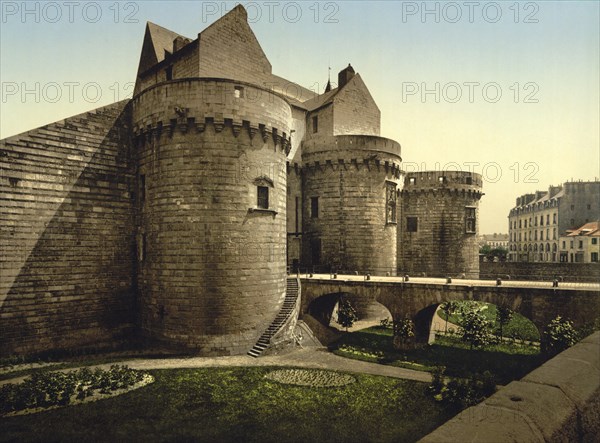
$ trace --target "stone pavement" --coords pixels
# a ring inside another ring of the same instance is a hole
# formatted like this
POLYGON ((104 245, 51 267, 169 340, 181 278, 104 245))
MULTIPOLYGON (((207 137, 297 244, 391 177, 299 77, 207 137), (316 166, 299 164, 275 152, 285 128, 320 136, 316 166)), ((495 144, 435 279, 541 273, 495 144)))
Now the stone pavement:
MULTIPOLYGON (((271 355, 255 358, 245 355, 241 356, 211 357, 168 358, 158 359, 131 359, 94 366, 106 369, 115 364, 126 365, 133 369, 145 370, 156 369, 201 368, 207 367, 278 366, 315 368, 385 376, 430 383, 431 377, 430 373, 366 362, 341 357, 331 353, 322 348, 308 347, 301 349, 296 349, 277 355, 271 355)), ((16 383, 21 381, 26 377, 19 377, 0 381, 0 385, 7 383, 16 383)), ((75 369, 71 368, 64 371, 75 369)))

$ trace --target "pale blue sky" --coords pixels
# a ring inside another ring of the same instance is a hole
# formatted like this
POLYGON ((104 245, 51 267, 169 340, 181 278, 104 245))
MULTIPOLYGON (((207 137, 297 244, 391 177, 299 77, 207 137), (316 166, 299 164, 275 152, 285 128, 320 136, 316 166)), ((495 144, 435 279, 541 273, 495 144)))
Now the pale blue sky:
MULTIPOLYGON (((484 195, 481 206, 480 225, 481 233, 507 232, 507 213, 518 195, 572 179, 592 180, 600 176, 599 107, 599 32, 600 12, 598 2, 479 2, 471 12, 465 2, 283 2, 246 2, 251 25, 273 67, 273 72, 309 88, 326 84, 329 63, 335 80, 338 71, 350 63, 362 76, 382 112, 382 135, 401 142, 406 170, 431 169, 453 163, 485 173, 484 195), (438 102, 434 93, 421 96, 422 89, 434 90, 439 85, 438 102), (433 12, 422 16, 424 7, 433 12)), ((134 82, 146 20, 192 38, 234 5, 230 2, 78 2, 71 11, 65 3, 25 3, 30 12, 23 15, 23 2, 2 2, 0 42, 2 97, 0 112, 0 134, 2 138, 125 98, 134 82), (23 96, 24 89, 35 91, 23 96)))

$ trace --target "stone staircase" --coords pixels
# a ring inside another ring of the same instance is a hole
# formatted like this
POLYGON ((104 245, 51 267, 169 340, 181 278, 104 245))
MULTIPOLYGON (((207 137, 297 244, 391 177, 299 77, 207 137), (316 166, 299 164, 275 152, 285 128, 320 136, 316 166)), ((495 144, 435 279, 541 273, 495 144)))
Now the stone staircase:
POLYGON ((247 354, 253 357, 259 357, 265 349, 269 347, 271 339, 285 324, 289 319, 295 308, 299 292, 299 280, 295 277, 287 278, 286 291, 284 302, 279 312, 273 322, 261 336, 253 347, 247 354))

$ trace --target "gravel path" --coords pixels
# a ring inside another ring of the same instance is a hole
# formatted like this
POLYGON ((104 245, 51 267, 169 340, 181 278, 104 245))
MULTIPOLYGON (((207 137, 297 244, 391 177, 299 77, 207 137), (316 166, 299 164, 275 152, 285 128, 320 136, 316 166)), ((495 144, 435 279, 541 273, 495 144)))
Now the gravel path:
MULTIPOLYGON (((170 358, 158 359, 132 359, 95 366, 107 369, 112 365, 117 364, 126 365, 133 369, 145 370, 156 369, 163 369, 247 366, 276 366, 313 368, 326 369, 385 376, 423 382, 431 382, 431 377, 430 373, 360 361, 337 356, 321 348, 308 347, 303 349, 297 349, 277 355, 254 358, 249 356, 211 357, 170 358)), ((16 383, 21 381, 26 377, 18 377, 11 379, 0 381, 0 385, 7 383, 16 383)), ((63 371, 75 370, 74 367, 63 371)))

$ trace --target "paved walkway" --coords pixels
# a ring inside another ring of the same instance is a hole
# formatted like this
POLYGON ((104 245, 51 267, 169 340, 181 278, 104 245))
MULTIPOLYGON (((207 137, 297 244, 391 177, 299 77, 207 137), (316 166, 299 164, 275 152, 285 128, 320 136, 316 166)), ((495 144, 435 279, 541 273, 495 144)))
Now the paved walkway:
MULTIPOLYGON (((385 376, 430 383, 431 377, 430 373, 360 361, 337 356, 321 348, 308 347, 301 349, 297 349, 277 355, 266 356, 257 358, 253 358, 249 356, 211 357, 170 358, 160 359, 136 359, 126 360, 94 366, 108 369, 111 365, 118 364, 126 365, 131 368, 141 370, 191 368, 245 366, 282 366, 326 369, 385 376)), ((0 381, 0 385, 7 383, 18 383, 26 377, 19 377, 0 381)), ((64 371, 75 369, 71 368, 64 371)))

